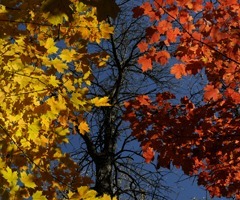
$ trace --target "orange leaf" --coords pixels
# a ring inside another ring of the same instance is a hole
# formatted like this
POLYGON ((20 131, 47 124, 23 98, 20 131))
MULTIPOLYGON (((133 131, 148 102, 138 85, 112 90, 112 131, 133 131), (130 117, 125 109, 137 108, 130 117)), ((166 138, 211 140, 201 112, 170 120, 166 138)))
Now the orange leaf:
POLYGON ((225 93, 227 97, 228 95, 232 100, 233 98, 233 101, 237 104, 239 104, 240 102, 240 96, 239 92, 237 92, 230 88, 228 88, 225 93))
POLYGON ((163 65, 167 64, 169 57, 170 59, 170 54, 166 51, 160 51, 156 53, 156 61, 158 62, 162 65, 163 65))
POLYGON ((143 72, 149 70, 153 69, 152 68, 152 60, 151 59, 146 57, 147 56, 141 56, 138 61, 139 64, 143 66, 142 67, 143 72))
POLYGON ((82 121, 81 123, 80 121, 80 125, 78 127, 81 134, 83 135, 87 132, 89 132, 89 127, 86 121, 82 121))
POLYGON ((167 31, 166 35, 168 40, 168 42, 173 43, 171 42, 176 42, 177 35, 181 34, 180 33, 180 30, 177 28, 173 29, 171 29, 167 31))
POLYGON ((173 67, 172 66, 170 73, 171 71, 171 74, 175 75, 175 78, 180 79, 183 75, 186 76, 187 74, 185 70, 186 66, 183 64, 174 64, 173 67))
POLYGON ((139 47, 140 52, 145 52, 148 48, 148 44, 144 41, 140 42, 138 45, 138 49, 139 47))
POLYGON ((212 85, 207 85, 204 89, 205 91, 204 96, 204 100, 207 101, 211 100, 211 99, 215 101, 219 99, 221 95, 220 96, 219 90, 212 85))
POLYGON ((169 22, 165 20, 163 20, 159 22, 157 26, 157 30, 158 30, 160 34, 165 34, 165 32, 172 28, 172 24, 169 22))
POLYGON ((154 159, 154 152, 152 147, 150 147, 144 148, 143 146, 143 157, 144 157, 146 162, 149 163, 154 159))
POLYGON ((151 102, 149 97, 146 95, 140 95, 142 96, 138 96, 136 99, 140 102, 140 105, 144 105, 149 106, 151 102))

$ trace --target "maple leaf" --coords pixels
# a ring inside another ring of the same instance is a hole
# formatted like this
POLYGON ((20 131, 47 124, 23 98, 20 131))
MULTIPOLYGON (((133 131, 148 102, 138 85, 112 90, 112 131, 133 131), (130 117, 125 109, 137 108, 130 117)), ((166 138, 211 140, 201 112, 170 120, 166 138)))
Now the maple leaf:
POLYGON ((179 79, 183 76, 186 76, 187 74, 185 68, 187 67, 183 64, 174 64, 171 68, 170 73, 171 71, 171 74, 175 75, 176 78, 179 79))
POLYGON ((140 95, 142 96, 139 96, 135 99, 139 101, 140 105, 142 105, 149 106, 151 102, 149 96, 145 95, 140 95))
POLYGON ((138 45, 138 49, 139 47, 140 52, 145 52, 148 48, 148 44, 144 41, 140 42, 138 45))
POLYGON ((146 162, 149 163, 154 159, 154 153, 153 148, 149 147, 146 148, 144 145, 143 150, 143 157, 144 157, 146 162))
POLYGON ((57 87, 60 83, 60 81, 56 79, 56 76, 51 75, 50 77, 49 84, 55 87, 57 87))
POLYGON ((58 135, 62 136, 66 136, 69 132, 69 129, 67 128, 64 129, 63 127, 59 127, 55 129, 58 135))
POLYGON ((149 58, 146 56, 141 56, 140 58, 139 56, 138 62, 141 66, 142 64, 142 70, 143 72, 149 70, 153 69, 152 68, 152 62, 151 58, 149 58))
POLYGON ((47 51, 49 54, 53 54, 57 52, 58 48, 55 46, 55 42, 54 42, 53 38, 48 38, 44 46, 47 50, 47 51))
POLYGON ((64 71, 64 70, 68 69, 68 65, 61 60, 57 58, 56 58, 51 61, 51 65, 56 69, 58 69, 56 70, 60 73, 63 73, 64 71))
POLYGON ((240 102, 240 96, 239 92, 237 92, 230 88, 228 88, 225 93, 225 95, 230 97, 236 104, 239 104, 240 102))
POLYGON ((59 56, 63 61, 70 62, 72 61, 74 56, 76 53, 77 52, 73 49, 68 50, 70 49, 63 49, 61 52, 60 56, 59 56))
POLYGON ((91 101, 93 105, 97 107, 106 106, 112 106, 107 102, 109 101, 108 97, 104 97, 98 98, 100 97, 96 97, 91 100, 91 101))
POLYGON ((117 197, 113 197, 113 198, 109 195, 104 194, 102 197, 99 197, 99 200, 117 200, 117 197))
POLYGON ((78 127, 80 132, 80 133, 84 135, 84 134, 89 132, 90 130, 88 125, 86 121, 81 121, 78 127))
POLYGON ((42 191, 37 191, 32 195, 32 199, 35 200, 41 200, 39 199, 43 200, 47 200, 47 198, 46 197, 42 195, 42 191))
POLYGON ((28 128, 28 132, 29 136, 28 139, 35 141, 36 138, 38 137, 40 128, 40 123, 38 119, 34 119, 34 122, 29 125, 28 128))
POLYGON ((155 56, 155 60, 157 61, 162 65, 168 64, 167 63, 170 57, 170 54, 166 51, 160 51, 158 52, 157 52, 155 56))
POLYGON ((52 97, 50 98, 46 101, 49 106, 50 106, 51 114, 56 115, 58 115, 60 112, 61 111, 66 109, 66 102, 64 98, 63 98, 60 94, 56 100, 55 97, 52 97))
POLYGON ((21 178, 20 179, 23 184, 27 187, 31 188, 35 188, 37 186, 33 181, 33 175, 29 174, 28 174, 24 171, 20 173, 21 178))
POLYGON ((163 20, 159 22, 157 26, 157 29, 160 34, 165 34, 165 32, 172 29, 172 24, 166 20, 163 20))
POLYGON ((234 158, 228 159, 223 153, 231 155, 235 147, 235 139, 226 141, 224 138, 226 133, 233 135, 238 132, 236 115, 230 110, 236 107, 239 102, 238 82, 239 78, 236 74, 236 66, 239 65, 237 53, 236 43, 239 39, 233 31, 225 32, 237 26, 239 19, 238 11, 239 7, 236 0, 221 1, 219 5, 207 2, 204 5, 202 0, 191 1, 189 0, 167 0, 165 1, 160 0, 152 2, 154 4, 144 6, 144 4, 133 9, 134 13, 134 17, 146 16, 151 19, 149 25, 146 29, 146 44, 139 45, 139 50, 145 54, 138 59, 139 64, 146 62, 146 70, 150 68, 153 60, 157 63, 162 64, 167 62, 167 56, 161 55, 162 48, 158 48, 159 41, 163 41, 167 45, 175 42, 177 49, 172 55, 182 63, 175 63, 171 68, 171 73, 178 79, 188 75, 197 75, 204 67, 206 78, 209 84, 205 86, 204 91, 203 98, 205 102, 212 101, 207 104, 203 102, 204 106, 195 105, 185 97, 181 99, 182 105, 177 105, 173 106, 161 94, 157 96, 158 110, 151 101, 142 106, 140 101, 136 100, 129 103, 125 103, 127 111, 126 117, 131 123, 132 133, 140 142, 145 143, 150 138, 156 137, 161 138, 158 143, 155 139, 144 145, 143 155, 147 158, 147 162, 151 162, 151 150, 148 155, 147 149, 150 145, 159 153, 158 162, 158 166, 168 167, 171 162, 179 167, 181 166, 185 173, 189 175, 198 174, 200 182, 209 190, 212 196, 220 196, 222 195, 233 196, 239 193, 237 185, 238 183, 234 178, 230 178, 234 172, 239 170, 233 163, 234 158), (227 144, 227 148, 219 145, 219 151, 213 151, 212 142, 216 143, 227 144), (191 151, 195 144, 202 152, 189 157, 191 151), (189 144, 189 139, 184 140, 184 137, 193 139, 193 145, 189 144), (139 119, 138 114, 139 112, 147 117, 139 119), (151 44, 154 48, 147 49, 147 45, 151 44), (219 169, 225 165, 223 174, 219 169), (181 128, 188 124, 188 130, 181 128), (201 17, 197 20, 196 16, 201 13, 201 17), (179 116, 179 110, 183 113, 183 116, 179 116), (176 29, 176 23, 181 27, 176 29), (183 137, 176 138, 176 134, 183 137), (219 12, 224 17, 219 17, 219 12), (224 94, 224 100, 220 100, 224 94), (231 182, 231 189, 228 187, 231 182), (168 112, 168 116, 163 114, 168 112), (149 131, 147 127, 152 127, 149 131), (197 132, 198 137, 194 137, 197 132), (231 12, 228 11, 231 6, 231 12), (154 116, 150 113, 156 113, 154 116), (205 139, 202 140, 203 135, 205 139))
POLYGON ((6 169, 1 170, 1 172, 3 176, 3 178, 5 178, 9 184, 10 187, 16 186, 17 184, 18 179, 18 175, 16 171, 14 173, 11 168, 7 166, 6 169))
POLYGON ((205 102, 206 101, 214 100, 214 101, 218 100, 221 96, 221 95, 218 89, 216 88, 212 85, 207 85, 206 87, 205 85, 204 92, 205 90, 204 95, 205 102))
POLYGON ((176 42, 177 38, 177 36, 181 34, 180 30, 177 28, 173 29, 171 29, 166 32, 166 36, 169 43, 173 43, 176 42))
POLYGON ((0 14, 7 13, 6 6, 5 6, 1 4, 0 5, 0 14))
POLYGON ((107 56, 102 58, 101 57, 100 63, 99 61, 98 67, 102 67, 105 66, 110 57, 111 56, 107 56))
POLYGON ((100 23, 99 29, 100 27, 102 37, 106 39, 109 39, 111 35, 112 33, 113 35, 114 28, 115 27, 113 27, 108 24, 104 23, 100 23))
POLYGON ((139 7, 135 7, 132 9, 133 13, 133 17, 136 18, 143 15, 144 13, 144 8, 141 7, 143 6, 137 6, 139 7))

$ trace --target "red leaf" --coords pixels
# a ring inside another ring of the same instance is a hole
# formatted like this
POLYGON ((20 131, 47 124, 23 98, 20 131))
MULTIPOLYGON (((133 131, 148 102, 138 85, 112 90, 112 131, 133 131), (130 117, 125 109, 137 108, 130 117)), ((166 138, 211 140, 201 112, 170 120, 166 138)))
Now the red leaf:
POLYGON ((166 51, 160 51, 156 53, 155 61, 156 60, 158 62, 162 65, 163 65, 167 64, 169 57, 170 59, 170 54, 166 51))
POLYGON ((157 26, 157 30, 158 30, 160 34, 165 34, 166 31, 172 28, 172 24, 165 20, 163 20, 159 22, 157 26))
POLYGON ((170 73, 171 71, 171 74, 175 75, 176 78, 179 79, 184 75, 185 77, 187 74, 185 68, 186 70, 186 66, 183 64, 174 64, 173 67, 172 66, 170 73))
POLYGON ((133 10, 132 10, 134 14, 133 15, 134 18, 138 18, 138 17, 143 15, 144 13, 144 9, 142 7, 138 6, 138 7, 133 8, 133 10))
POLYGON ((176 42, 177 36, 180 35, 180 30, 177 28, 173 29, 171 29, 167 31, 166 35, 168 40, 168 42, 173 43, 171 42, 176 42))
POLYGON ((215 101, 219 99, 221 95, 220 96, 219 90, 212 85, 207 85, 204 89, 205 91, 204 96, 204 100, 206 101, 213 100, 215 101))
POLYGON ((149 163, 154 159, 154 153, 153 148, 149 147, 147 147, 147 148, 143 146, 142 149, 143 147, 143 157, 144 157, 146 162, 149 163))
POLYGON ((197 1, 193 2, 193 9, 196 13, 196 11, 201 11, 203 8, 203 4, 202 0, 195 0, 197 1))
POLYGON ((146 35, 148 39, 148 42, 151 44, 159 41, 160 39, 160 34, 155 27, 148 27, 146 30, 146 35))
POLYGON ((138 49, 139 47, 140 52, 145 52, 148 48, 148 44, 144 41, 140 42, 138 45, 138 49))
POLYGON ((148 2, 144 2, 141 7, 144 9, 144 14, 148 15, 151 14, 152 8, 151 4, 148 2))
POLYGON ((150 99, 147 95, 140 95, 142 96, 138 96, 136 99, 139 101, 140 105, 144 105, 149 106, 151 102, 150 99))
POLYGON ((139 64, 143 66, 142 67, 143 72, 149 70, 153 69, 152 68, 152 62, 151 58, 147 58, 146 56, 141 56, 138 61, 139 64))
POLYGON ((240 102, 240 94, 239 93, 234 91, 233 89, 229 88, 228 88, 225 93, 227 97, 228 96, 237 104, 239 104, 240 102))

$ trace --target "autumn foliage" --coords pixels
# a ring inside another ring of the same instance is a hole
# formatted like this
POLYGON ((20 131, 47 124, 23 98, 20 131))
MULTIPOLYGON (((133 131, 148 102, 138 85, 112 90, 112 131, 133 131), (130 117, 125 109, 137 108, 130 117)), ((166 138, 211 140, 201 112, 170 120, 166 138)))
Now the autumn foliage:
POLYGON ((239 86, 239 63, 239 43, 240 39, 239 30, 239 16, 240 4, 235 0, 204 1, 156 0, 151 3, 147 2, 133 9, 135 18, 144 15, 149 17, 151 25, 146 30, 146 39, 139 44, 139 50, 144 53, 138 61, 143 71, 150 70, 154 64, 166 65, 168 63, 172 63, 171 59, 176 59, 170 71, 178 80, 185 76, 193 76, 203 70, 206 74, 207 84, 204 89, 203 97, 196 103, 186 96, 178 97, 168 92, 158 94, 154 100, 146 95, 140 96, 134 100, 125 103, 126 111, 126 119, 130 121, 133 135, 137 137, 141 144, 146 162, 150 162, 157 156, 158 167, 165 167, 169 168, 171 164, 182 168, 186 175, 198 175, 198 184, 205 186, 212 196, 222 196, 229 197, 234 196, 240 200, 240 130, 239 105, 240 101, 239 86), (176 48, 171 53, 167 50, 172 48, 176 48), (179 98, 180 102, 176 103, 179 98))
POLYGON ((90 111, 93 106, 109 106, 107 97, 86 97, 92 78, 88 60, 91 60, 101 67, 107 59, 106 55, 88 54, 87 45, 90 41, 98 43, 103 39, 108 39, 114 28, 104 21, 98 22, 96 15, 96 8, 87 6, 79 1, 35 1, 29 5, 29 1, 1 1, 0 12, 1 29, 0 34, 0 113, 0 183, 1 181, 0 192, 3 199, 20 199, 32 197, 34 199, 54 199, 63 197, 74 199, 84 198, 101 199, 96 197, 96 191, 90 190, 86 187, 81 187, 92 182, 89 178, 80 176, 77 163, 67 154, 62 151, 61 145, 69 142, 68 135, 78 132, 83 135, 90 130, 83 116, 83 112, 90 111))
MULTIPOLYGON (((109 57, 105 52, 89 54, 88 43, 100 44, 102 40, 111 39, 114 29, 105 18, 116 18, 119 8, 113 0, 82 1, 72 0, 35 0, 33 4, 26 0, 2 0, 0 6, 0 174, 0 194, 3 199, 99 199, 112 199, 106 194, 99 196, 96 191, 88 188, 92 181, 89 177, 81 176, 78 165, 69 154, 60 147, 69 142, 69 135, 76 134, 85 135, 91 131, 84 114, 90 112, 95 107, 110 107, 109 97, 88 95, 94 77, 90 65, 104 67, 109 57)), ((148 1, 133 9, 134 18, 144 16, 149 18, 149 24, 144 39, 137 45, 141 54, 137 62, 141 67, 143 74, 157 65, 165 66, 171 64, 170 73, 177 79, 181 79, 185 76, 193 76, 201 72, 205 73, 207 83, 203 90, 202 98, 197 102, 186 96, 181 97, 168 91, 158 94, 155 99, 144 94, 124 103, 125 114, 124 119, 130 122, 132 133, 139 141, 143 151, 143 156, 147 163, 156 160, 158 167, 170 168, 171 165, 181 168, 185 174, 198 177, 198 184, 205 186, 212 196, 240 197, 240 118, 239 105, 240 101, 239 86, 239 43, 240 39, 239 24, 239 3, 235 0, 204 1, 200 0, 154 0, 148 1)))

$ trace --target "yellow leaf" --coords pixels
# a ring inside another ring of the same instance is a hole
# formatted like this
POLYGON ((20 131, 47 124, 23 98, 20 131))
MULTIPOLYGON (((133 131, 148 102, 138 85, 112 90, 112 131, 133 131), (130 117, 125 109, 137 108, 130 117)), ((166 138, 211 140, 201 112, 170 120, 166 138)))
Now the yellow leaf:
POLYGON ((26 138, 22 138, 20 141, 22 147, 26 149, 30 148, 31 144, 26 138))
POLYGON ((79 187, 77 190, 80 197, 80 199, 89 199, 87 198, 91 199, 95 199, 95 198, 97 194, 98 193, 94 190, 90 190, 89 187, 85 186, 81 186, 83 187, 79 187))
POLYGON ((71 62, 73 60, 74 56, 76 53, 77 52, 73 49, 68 50, 70 49, 65 49, 63 50, 62 51, 59 57, 63 60, 69 62, 71 62))
POLYGON ((44 46, 47 50, 47 53, 50 54, 56 53, 58 50, 58 49, 55 45, 55 43, 53 39, 54 38, 48 38, 44 46))
POLYGON ((68 198, 72 200, 79 200, 80 198, 81 197, 77 194, 71 191, 69 191, 68 194, 68 198))
POLYGON ((108 195, 104 194, 101 198, 100 196, 98 200, 117 200, 117 198, 115 197, 112 198, 108 195))
POLYGON ((84 4, 82 2, 78 1, 76 4, 76 11, 80 13, 83 12, 87 11, 88 7, 84 4))
POLYGON ((6 6, 5 6, 1 4, 0 5, 0 14, 7 13, 6 6))
POLYGON ((97 107, 106 106, 111 106, 108 102, 108 97, 104 97, 100 98, 99 97, 95 97, 95 98, 91 100, 92 104, 93 104, 97 107))
POLYGON ((59 59, 55 58, 57 59, 52 60, 51 63, 55 69, 58 69, 56 70, 60 73, 63 73, 65 69, 68 69, 68 67, 66 63, 63 63, 63 61, 59 59))
POLYGON ((55 151, 54 156, 53 154, 53 158, 59 158, 63 157, 63 154, 60 149, 56 148, 55 151))
POLYGON ((28 126, 28 131, 29 135, 28 139, 31 140, 36 141, 34 140, 38 137, 40 128, 40 124, 39 120, 35 119, 33 123, 32 124, 28 126))
POLYGON ((67 128, 63 129, 62 127, 60 127, 56 128, 56 130, 57 134, 61 136, 65 136, 69 133, 69 129, 67 128))
POLYGON ((33 200, 47 200, 47 198, 46 197, 42 195, 42 191, 37 191, 33 194, 32 199, 33 200))
MULTIPOLYGON (((15 196, 16 191, 20 190, 19 189, 19 185, 12 185, 10 189, 10 196, 15 196)), ((10 200, 12 199, 11 197, 10 200)))
POLYGON ((81 90, 80 92, 76 92, 72 93, 71 102, 72 102, 74 107, 77 108, 81 107, 79 106, 84 106, 86 103, 85 99, 83 98, 84 92, 82 95, 81 90))
POLYGON ((100 67, 104 67, 102 66, 106 65, 106 63, 109 59, 110 57, 108 54, 106 57, 101 59, 98 65, 100 67))
MULTIPOLYGON (((74 91, 75 90, 75 87, 73 86, 72 80, 69 79, 69 80, 67 80, 66 82, 64 82, 64 85, 68 91, 74 91)), ((0 97, 1 98, 1 96, 0 97)), ((0 94, 1 95, 1 94, 0 94)))
POLYGON ((49 84, 50 84, 55 87, 59 87, 58 86, 60 82, 60 81, 56 79, 56 76, 52 75, 50 77, 49 84))
POLYGON ((65 20, 68 21, 68 16, 64 13, 60 13, 56 15, 52 16, 54 15, 50 15, 50 13, 48 13, 44 15, 45 17, 48 21, 49 22, 54 25, 58 25, 63 23, 65 20))
POLYGON ((57 99, 54 97, 52 97, 47 100, 47 104, 50 106, 51 110, 51 114, 56 115, 58 115, 60 112, 61 111, 66 109, 66 102, 64 98, 60 95, 59 95, 57 99))
POLYGON ((6 179, 9 184, 10 187, 12 187, 16 185, 17 185, 18 177, 16 170, 15 172, 11 171, 13 170, 7 166, 7 168, 1 171, 2 174, 4 179, 6 179))
POLYGON ((29 174, 28 174, 24 171, 25 172, 21 172, 21 178, 20 179, 21 181, 26 187, 31 188, 35 188, 37 186, 33 181, 33 175, 29 174))
POLYGON ((89 128, 89 127, 86 121, 82 121, 82 123, 81 121, 78 127, 81 134, 84 135, 85 133, 90 131, 89 128))
POLYGON ((81 32, 82 38, 87 40, 89 37, 91 33, 89 29, 86 27, 82 27, 82 28, 81 32))
POLYGON ((108 23, 101 23, 99 29, 100 27, 102 38, 109 39, 114 30, 113 26, 112 28, 108 23))

